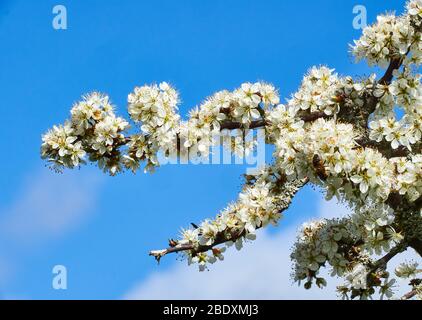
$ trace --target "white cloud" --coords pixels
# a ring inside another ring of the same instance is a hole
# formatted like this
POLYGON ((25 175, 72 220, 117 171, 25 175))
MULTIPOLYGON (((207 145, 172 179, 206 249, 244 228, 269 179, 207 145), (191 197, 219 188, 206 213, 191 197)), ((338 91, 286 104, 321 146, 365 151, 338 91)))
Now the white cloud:
MULTIPOLYGON (((290 275, 292 264, 290 258, 290 252, 297 234, 297 227, 285 228, 276 234, 271 234, 267 231, 259 232, 257 240, 246 245, 244 249, 238 252, 233 248, 228 249, 224 262, 218 262, 210 266, 210 271, 198 272, 195 266, 187 267, 185 262, 178 262, 168 270, 154 272, 143 281, 136 285, 123 297, 127 299, 336 299, 335 287, 339 284, 339 280, 328 277, 328 287, 323 290, 316 288, 306 290, 291 281, 290 275)), ((322 200, 317 217, 327 217, 343 215, 347 214, 347 209, 333 201, 327 202, 322 200)))
MULTIPOLYGON (((322 290, 315 287, 309 290, 292 283, 290 276, 292 264, 289 255, 297 233, 297 228, 284 228, 280 225, 281 230, 276 234, 271 234, 267 231, 259 232, 257 240, 246 245, 239 253, 233 247, 228 250, 224 261, 210 266, 210 270, 205 272, 198 272, 195 266, 188 267, 185 262, 177 262, 167 270, 162 271, 158 270, 136 285, 124 295, 123 299, 338 299, 335 292, 336 286, 342 283, 342 279, 334 278, 327 276, 328 286, 322 290)), ((347 215, 350 211, 343 205, 338 203, 334 200, 328 201, 321 199, 317 218, 329 218, 347 215)), ((413 250, 409 250, 401 256, 391 261, 389 270, 393 271, 396 265, 406 259, 418 259, 413 250)), ((406 281, 400 281, 399 285, 402 289, 397 293, 398 297, 407 290, 406 281)), ((324 270, 323 276, 327 275, 328 270, 324 270)))
POLYGON ((320 200, 319 208, 319 212, 318 216, 321 218, 331 219, 332 218, 339 217, 343 217, 349 214, 350 213, 350 209, 346 207, 343 203, 339 203, 334 197, 331 201, 326 201, 323 199, 320 200))
POLYGON ((93 210, 96 200, 97 190, 99 186, 100 180, 99 176, 89 173, 76 175, 70 172, 59 174, 45 170, 45 171, 29 176, 24 183, 23 187, 14 200, 8 207, 1 210, 2 214, 2 218, 0 221, 0 231, 3 239, 5 237, 10 241, 14 241, 22 243, 32 243, 51 238, 52 237, 56 238, 68 232, 81 223, 93 210))
MULTIPOLYGON (((4 207, 0 208, 0 243, 8 245, 2 247, 0 254, 0 286, 4 287, 11 283, 24 266, 23 260, 29 255, 34 253, 34 246, 41 247, 50 241, 58 239, 69 233, 82 223, 95 211, 96 198, 101 181, 100 176, 87 172, 83 174, 70 172, 62 174, 56 174, 48 170, 27 176, 21 188, 14 195, 14 199, 4 207)), ((0 291, 0 299, 6 297, 4 292, 0 291)))
POLYGON ((199 272, 195 266, 189 267, 183 262, 179 262, 168 270, 162 272, 158 271, 149 276, 146 280, 136 286, 125 295, 125 299, 301 299, 333 298, 331 290, 321 290, 317 288, 307 291, 293 283, 290 278, 291 264, 289 256, 291 247, 295 238, 295 230, 288 229, 276 235, 271 235, 266 232, 259 233, 258 239, 252 243, 247 244, 244 249, 238 252, 233 248, 227 254, 224 262, 219 262, 209 267, 211 271, 199 272))

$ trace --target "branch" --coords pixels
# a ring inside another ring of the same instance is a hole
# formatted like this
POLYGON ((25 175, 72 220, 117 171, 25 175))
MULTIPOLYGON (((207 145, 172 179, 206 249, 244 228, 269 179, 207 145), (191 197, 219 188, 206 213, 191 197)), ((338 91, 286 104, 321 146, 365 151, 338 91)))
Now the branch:
POLYGON ((405 294, 401 297, 401 300, 407 300, 411 299, 419 293, 420 293, 420 286, 422 283, 422 279, 415 278, 410 281, 409 285, 411 285, 413 289, 409 292, 405 294))
MULTIPOLYGON (((222 122, 220 127, 222 129, 220 130, 227 129, 231 130, 236 129, 254 129, 264 127, 271 124, 268 120, 262 119, 260 120, 253 121, 248 125, 246 125, 239 122, 226 121, 222 122)), ((317 111, 319 112, 314 112, 303 115, 299 117, 305 122, 311 122, 316 120, 320 118, 328 118, 332 116, 328 115, 321 111, 317 111)))
POLYGON ((260 120, 253 121, 248 125, 246 125, 242 123, 238 122, 226 121, 222 122, 220 126, 221 130, 227 129, 231 130, 238 129, 254 129, 262 127, 265 127, 268 123, 266 120, 262 119, 260 120))
MULTIPOLYGON (((411 47, 417 42, 415 41, 419 41, 417 37, 411 44, 408 48, 406 53, 405 54, 398 57, 392 59, 384 75, 378 82, 379 84, 388 85, 390 84, 393 78, 393 75, 394 71, 399 69, 402 65, 405 58, 409 53, 411 49, 411 47)), ((421 30, 422 26, 416 26, 416 32, 421 32, 421 30)))
POLYGON ((373 140, 370 140, 368 136, 366 135, 354 141, 361 147, 369 147, 374 148, 376 149, 388 159, 395 157, 406 157, 411 153, 407 147, 401 146, 400 147, 396 149, 392 149, 391 146, 390 142, 384 140, 380 142, 377 142, 373 140))
POLYGON ((394 247, 385 255, 374 263, 372 269, 371 267, 371 272, 374 272, 380 269, 385 270, 389 261, 398 254, 406 250, 408 245, 407 246, 407 242, 403 240, 394 247))
MULTIPOLYGON (((382 78, 378 80, 378 83, 383 85, 387 85, 391 84, 394 75, 394 71, 399 69, 402 65, 404 59, 410 51, 410 46, 407 51, 405 55, 395 58, 391 59, 390 63, 385 73, 382 78)), ((366 108, 365 112, 363 112, 365 120, 365 130, 367 126, 367 121, 370 115, 374 112, 379 101, 379 98, 377 98, 371 93, 367 101, 366 108)))
MULTIPOLYGON (((225 121, 220 124, 220 131, 225 129, 229 130, 242 129, 252 129, 263 128, 271 124, 271 122, 265 119, 261 119, 253 121, 249 124, 244 124, 240 122, 229 121, 225 121)), ((299 118, 306 122, 311 122, 316 120, 320 118, 327 118, 331 117, 323 112, 315 112, 303 115, 299 118)), ((119 142, 115 144, 115 147, 119 147, 123 146, 127 144, 131 141, 131 137, 127 137, 119 142)))
POLYGON ((410 241, 409 242, 409 246, 412 248, 422 257, 422 239, 419 239, 415 238, 410 241))
MULTIPOLYGON (((196 246, 193 244, 177 244, 173 246, 170 245, 169 247, 163 250, 154 250, 149 252, 149 255, 152 256, 158 261, 164 256, 171 253, 175 253, 185 251, 192 251, 196 254, 209 251, 214 247, 229 241, 235 241, 245 235, 245 229, 241 233, 233 234, 231 239, 226 239, 223 232, 217 233, 216 239, 212 245, 202 245, 196 246)), ((255 228, 259 229, 263 226, 255 228)))
POLYGON ((407 244, 405 240, 403 240, 394 247, 384 256, 378 260, 374 263, 370 264, 370 269, 368 273, 367 274, 367 284, 368 282, 369 287, 378 286, 380 281, 378 276, 377 273, 379 271, 385 271, 387 267, 388 262, 394 257, 398 254, 406 250, 407 248, 407 244))
MULTIPOLYGON (((164 256, 168 254, 186 251, 190 251, 193 256, 203 252, 207 252, 217 246, 230 241, 234 242, 247 234, 245 229, 238 231, 232 232, 228 229, 218 232, 213 243, 210 245, 199 245, 192 243, 185 243, 181 244, 173 240, 170 241, 170 245, 167 249, 150 251, 149 255, 154 257, 158 262, 164 256), (230 234, 230 238, 226 237, 228 232, 230 234)), ((292 182, 284 182, 284 184, 281 188, 281 194, 284 195, 283 200, 280 206, 280 213, 284 211, 289 207, 294 196, 300 189, 302 187, 309 181, 306 177, 305 179, 290 181, 292 182)), ((263 227, 262 224, 255 229, 259 229, 263 227)))
POLYGON ((417 296, 417 291, 418 290, 414 289, 409 292, 405 294, 401 297, 401 300, 407 300, 412 299, 416 294, 417 296))
POLYGON ((407 54, 398 58, 395 58, 391 60, 389 65, 384 75, 378 82, 380 84, 385 85, 389 85, 391 82, 393 78, 393 74, 395 70, 398 70, 401 66, 403 62, 404 58, 407 54))

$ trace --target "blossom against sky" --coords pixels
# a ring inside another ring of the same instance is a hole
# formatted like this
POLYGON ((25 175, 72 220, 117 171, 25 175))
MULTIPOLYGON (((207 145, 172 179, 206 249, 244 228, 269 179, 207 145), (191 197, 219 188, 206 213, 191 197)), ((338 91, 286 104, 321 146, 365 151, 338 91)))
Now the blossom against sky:
MULTIPOLYGON (((179 90, 182 102, 180 111, 183 116, 194 106, 214 92, 226 88, 233 90, 245 81, 267 80, 279 88, 282 100, 296 91, 304 74, 312 65, 327 64, 341 74, 367 74, 371 71, 362 64, 354 65, 349 53, 348 43, 359 37, 361 30, 352 29, 353 7, 358 4, 366 5, 370 22, 380 13, 389 10, 403 11, 404 1, 375 2, 371 1, 303 1, 299 3, 280 1, 200 1, 188 1, 181 4, 171 0, 158 3, 147 1, 61 1, 68 11, 68 30, 54 30, 51 24, 54 1, 33 2, 17 0, 0 3, 0 35, 2 52, 0 60, 1 112, 4 125, 0 127, 2 149, 5 155, 0 160, 3 170, 0 186, 0 229, 9 231, 0 233, 0 293, 5 297, 52 298, 120 298, 131 288, 154 272, 169 270, 177 261, 173 258, 163 260, 159 267, 147 253, 150 249, 160 248, 181 227, 213 215, 238 195, 243 166, 164 166, 153 175, 129 174, 113 177, 102 176, 99 170, 87 168, 57 176, 46 168, 38 156, 41 135, 46 129, 68 117, 69 108, 84 93, 95 90, 106 92, 117 106, 116 113, 125 117, 127 96, 135 86, 166 80, 179 90), (68 289, 63 291, 52 290, 51 283, 53 265, 65 265, 68 270, 68 289), (32 228, 18 227, 14 233, 12 226, 24 224, 32 228), (60 223, 69 224, 71 228, 59 227, 60 223)), ((292 227, 305 218, 317 215, 318 194, 307 188, 299 196, 281 224, 292 227)), ((284 263, 291 264, 287 255, 284 263)))

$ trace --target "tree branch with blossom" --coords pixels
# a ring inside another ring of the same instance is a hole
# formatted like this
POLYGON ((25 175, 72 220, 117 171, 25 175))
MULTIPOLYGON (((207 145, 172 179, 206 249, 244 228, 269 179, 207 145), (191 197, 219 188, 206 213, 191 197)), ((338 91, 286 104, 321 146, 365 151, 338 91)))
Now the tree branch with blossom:
MULTIPOLYGON (((167 83, 136 87, 128 97, 128 110, 130 121, 116 115, 108 96, 98 93, 87 95, 72 107, 70 119, 62 125, 55 126, 43 136, 41 155, 55 169, 74 168, 88 162, 95 163, 107 173, 114 175, 127 170, 152 172, 160 166, 159 154, 175 158, 209 158, 217 135, 230 131, 228 148, 232 155, 244 156, 256 149, 256 141, 248 142, 243 138, 252 130, 265 129, 267 144, 274 146, 273 162, 254 175, 245 175, 245 183, 237 201, 230 204, 214 218, 183 230, 179 238, 170 240, 168 248, 149 252, 158 260, 171 253, 179 253, 203 270, 210 264, 223 259, 226 247, 242 248, 244 242, 254 240, 258 230, 270 224, 276 224, 300 188, 309 183, 324 191, 327 199, 335 197, 349 206, 352 213, 344 218, 313 221, 303 226, 291 254, 294 265, 293 278, 309 289, 313 284, 324 287, 326 280, 318 274, 321 268, 332 267, 332 274, 344 278, 347 282, 337 290, 345 297, 371 298, 377 291, 381 297, 391 297, 394 280, 386 269, 391 258, 411 247, 422 256, 422 87, 418 71, 422 61, 422 0, 412 0, 407 3, 405 13, 400 16, 389 14, 379 16, 376 23, 365 28, 361 37, 350 47, 356 58, 387 69, 378 81, 376 75, 357 79, 339 75, 326 66, 312 67, 304 77, 301 85, 286 104, 282 104, 275 86, 264 82, 244 83, 233 91, 223 90, 214 94, 190 112, 186 121, 178 113, 179 93, 167 83), (396 108, 402 109, 403 116, 398 117, 396 108), (383 255, 377 261, 373 255, 383 255)), ((413 265, 403 265, 395 276, 414 276, 418 269, 413 265)), ((405 297, 420 297, 420 283, 416 278, 411 281, 412 290, 405 297)))

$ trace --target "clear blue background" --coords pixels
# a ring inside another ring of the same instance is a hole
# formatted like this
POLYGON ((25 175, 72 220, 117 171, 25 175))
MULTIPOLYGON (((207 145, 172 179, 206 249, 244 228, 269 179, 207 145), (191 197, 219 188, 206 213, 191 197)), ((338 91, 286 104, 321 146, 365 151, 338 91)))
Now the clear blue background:
MULTIPOLYGON (((70 107, 82 94, 95 90, 109 93, 119 114, 126 116, 126 96, 135 86, 153 82, 168 81, 180 91, 183 102, 180 110, 183 115, 207 96, 220 89, 233 89, 246 81, 266 80, 279 88, 281 96, 287 98, 298 86, 304 73, 313 65, 327 64, 343 75, 366 75, 371 72, 364 64, 354 65, 347 45, 360 36, 360 31, 352 28, 353 7, 358 4, 366 5, 369 21, 374 21, 377 14, 389 10, 403 11, 404 1, 335 0, 271 1, 223 0, 185 1, 119 1, 115 0, 59 1, 0 0, 0 151, 0 224, 10 218, 8 208, 16 207, 29 180, 53 175, 39 158, 40 136, 46 129, 68 117, 70 107), (68 30, 52 29, 52 7, 58 4, 66 5, 68 17, 68 30)), ((191 166, 165 166, 152 175, 126 173, 117 177, 107 177, 94 167, 85 167, 75 173, 78 179, 88 175, 98 177, 96 205, 90 210, 89 217, 65 234, 53 237, 41 244, 23 245, 6 235, 0 235, 0 258, 7 262, 12 261, 12 275, 1 283, 0 294, 4 297, 19 297, 57 299, 68 298, 120 298, 135 282, 143 279, 158 268, 164 270, 179 262, 173 257, 164 258, 159 267, 147 254, 148 250, 164 247, 169 236, 175 236, 179 228, 212 216, 237 196, 241 183, 240 177, 245 168, 241 166, 191 166), (65 264, 69 270, 69 289, 64 292, 51 289, 51 268, 57 264, 65 264)), ((296 201, 284 220, 281 228, 294 224, 301 218, 314 215, 318 194, 307 188, 296 201)), ((63 179, 72 173, 62 174, 63 179)), ((57 204, 57 216, 61 212, 57 204)))

